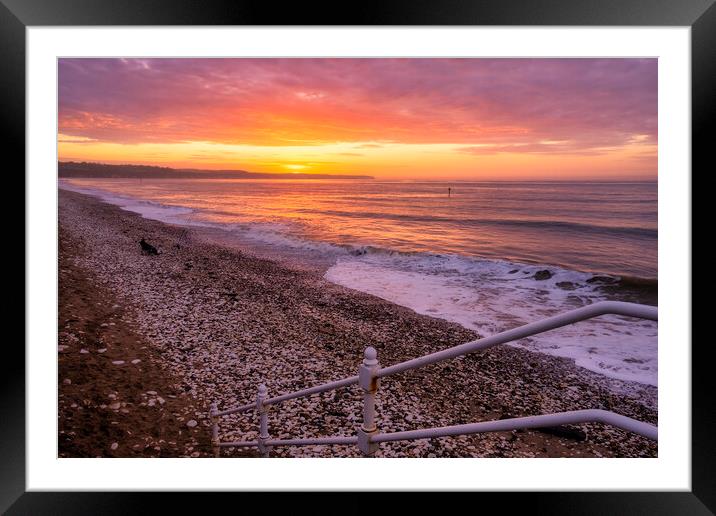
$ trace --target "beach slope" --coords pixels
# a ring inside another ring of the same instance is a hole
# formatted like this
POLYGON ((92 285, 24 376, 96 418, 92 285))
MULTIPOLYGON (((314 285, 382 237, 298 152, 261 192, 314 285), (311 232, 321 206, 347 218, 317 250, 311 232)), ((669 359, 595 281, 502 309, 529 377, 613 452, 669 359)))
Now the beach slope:
MULTIPOLYGON (((374 346, 384 366, 475 339, 476 334, 456 324, 419 314, 376 297, 330 283, 318 272, 255 256, 251 249, 228 248, 205 240, 198 230, 156 222, 82 194, 59 190, 59 452, 61 456, 210 456, 208 408, 215 400, 221 409, 254 401, 258 384, 264 382, 272 396, 356 374, 365 347, 374 346), (158 255, 143 254, 139 242, 143 238, 158 249, 158 255)), ((384 379, 377 396, 378 425, 382 431, 397 431, 589 408, 601 408, 657 424, 656 387, 617 381, 577 367, 569 360, 506 346, 384 379)), ((658 445, 644 438, 596 423, 571 428, 510 432, 383 444, 377 456, 426 457, 655 457, 658 445)), ((269 415, 270 434, 279 438, 354 434, 360 422, 361 392, 357 386, 280 404, 269 415)), ((252 440, 258 432, 252 413, 222 418, 223 440, 252 440)), ((349 445, 273 449, 274 456, 358 456, 357 450, 349 445)), ((224 455, 241 456, 236 450, 224 450, 224 455)))

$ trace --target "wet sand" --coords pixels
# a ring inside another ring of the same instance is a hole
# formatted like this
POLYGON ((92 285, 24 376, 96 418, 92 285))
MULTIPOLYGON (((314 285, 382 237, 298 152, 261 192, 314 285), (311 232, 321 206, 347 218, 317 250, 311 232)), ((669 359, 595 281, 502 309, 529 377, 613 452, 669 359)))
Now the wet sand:
MULTIPOLYGON (((383 366, 473 340, 477 335, 464 328, 325 281, 320 271, 258 256, 250 247, 220 245, 195 230, 150 220, 82 194, 60 190, 59 332, 59 456, 211 456, 207 411, 214 400, 221 409, 254 401, 258 383, 265 382, 272 396, 356 374, 365 346, 375 346, 383 366), (143 255, 138 242, 143 238, 159 249, 159 256, 143 255)), ((384 379, 377 396, 378 426, 382 431, 398 431, 588 408, 601 408, 657 424, 656 387, 613 380, 577 367, 569 360, 505 346, 384 379)), ((655 457, 658 445, 642 437, 596 423, 571 427, 565 432, 519 431, 382 444, 377 457, 655 457)), ((352 435, 360 421, 361 392, 357 386, 277 405, 269 414, 270 435, 277 438, 352 435)), ((257 435, 257 420, 253 413, 222 418, 222 440, 253 440, 257 435)), ((360 456, 353 446, 275 447, 272 456, 360 456)), ((254 455, 250 452, 224 449, 224 456, 254 455)))

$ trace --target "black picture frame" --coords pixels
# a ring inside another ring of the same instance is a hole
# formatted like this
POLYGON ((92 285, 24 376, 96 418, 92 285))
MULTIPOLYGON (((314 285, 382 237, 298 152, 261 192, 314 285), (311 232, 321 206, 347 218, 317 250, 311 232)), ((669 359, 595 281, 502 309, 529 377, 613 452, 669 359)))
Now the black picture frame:
MULTIPOLYGON (((285 2, 281 4, 248 1, 136 0, 0 0, 0 113, 5 136, 5 159, 18 170, 25 167, 25 29, 32 26, 187 25, 441 25, 644 26, 691 26, 692 118, 692 167, 691 176, 707 174, 711 143, 706 136, 714 133, 716 86, 716 8, 713 0, 500 0, 474 1, 444 0, 436 3, 425 0, 383 1, 379 3, 360 2, 352 6, 336 3, 329 5, 285 2)), ((691 492, 513 493, 496 501, 503 507, 515 508, 518 503, 551 514, 713 514, 716 509, 715 439, 716 417, 709 387, 712 366, 708 358, 709 341, 692 347, 692 488, 691 492)), ((9 514, 118 514, 149 512, 148 499, 162 498, 163 512, 169 512, 167 496, 143 493, 53 493, 25 492, 25 354, 22 348, 6 339, 0 374, 0 510, 9 514)), ((204 498, 174 493, 171 499, 185 510, 206 509, 204 498)), ((24 192, 24 181, 18 181, 16 187, 24 192)), ((249 505, 248 493, 239 493, 249 505)), ((298 503, 292 512, 301 510, 298 503)), ((491 498, 499 495, 483 494, 491 498)))

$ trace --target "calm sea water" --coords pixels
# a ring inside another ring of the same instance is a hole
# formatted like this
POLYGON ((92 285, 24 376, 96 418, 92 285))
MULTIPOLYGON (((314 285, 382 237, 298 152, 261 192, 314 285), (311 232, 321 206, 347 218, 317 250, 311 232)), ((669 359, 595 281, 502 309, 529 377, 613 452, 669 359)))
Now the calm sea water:
POLYGON ((657 183, 426 183, 329 181, 162 180, 72 180, 72 184, 152 202, 162 206, 193 210, 173 215, 188 222, 207 222, 228 225, 247 225, 312 241, 407 252, 453 253, 465 256, 554 265, 576 270, 653 278, 657 277, 657 183))
MULTIPOLYGON (((424 313, 458 322, 485 335, 570 308, 609 298, 635 300, 636 290, 594 276, 609 276, 615 280, 629 278, 628 284, 643 284, 655 291, 657 274, 657 183, 545 183, 523 182, 465 183, 299 180, 181 180, 75 179, 62 181, 63 187, 91 193, 148 217, 174 223, 216 227, 266 245, 328 256, 332 265, 325 274, 329 280, 385 298, 424 313), (535 271, 548 269, 553 277, 537 281, 535 271)), ((656 323, 610 317, 522 341, 518 344, 533 350, 575 358, 579 365, 619 378, 657 384, 656 323)))

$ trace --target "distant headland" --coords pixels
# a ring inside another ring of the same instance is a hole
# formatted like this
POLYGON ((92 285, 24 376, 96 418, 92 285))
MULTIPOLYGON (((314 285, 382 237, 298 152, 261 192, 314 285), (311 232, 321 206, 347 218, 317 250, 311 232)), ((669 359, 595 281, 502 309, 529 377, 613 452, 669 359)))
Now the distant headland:
POLYGON ((199 179, 374 179, 373 176, 363 175, 291 173, 260 173, 241 170, 213 170, 191 169, 178 169, 166 167, 143 165, 119 164, 109 164, 89 162, 60 162, 58 164, 58 177, 63 178, 153 178, 160 179, 164 178, 199 179))

